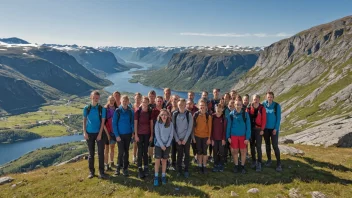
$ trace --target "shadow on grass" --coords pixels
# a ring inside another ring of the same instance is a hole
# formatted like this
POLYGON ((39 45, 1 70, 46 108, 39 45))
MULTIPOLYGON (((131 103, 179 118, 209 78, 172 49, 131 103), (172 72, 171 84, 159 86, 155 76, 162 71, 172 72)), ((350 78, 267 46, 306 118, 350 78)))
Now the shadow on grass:
POLYGON ((300 157, 303 159, 308 163, 314 166, 316 166, 322 168, 327 168, 333 170, 345 172, 350 171, 352 171, 352 169, 351 169, 339 164, 340 165, 337 165, 326 162, 317 161, 311 158, 305 157, 300 157))

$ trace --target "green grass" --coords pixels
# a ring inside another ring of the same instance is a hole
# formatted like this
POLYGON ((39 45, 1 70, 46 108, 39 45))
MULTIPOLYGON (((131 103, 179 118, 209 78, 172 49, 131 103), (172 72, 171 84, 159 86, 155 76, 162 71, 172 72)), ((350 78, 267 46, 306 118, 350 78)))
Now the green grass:
POLYGON ((68 135, 70 134, 66 131, 66 127, 65 126, 57 125, 42 125, 44 126, 40 126, 28 129, 29 131, 37 134, 43 137, 55 137, 68 135))
MULTIPOLYGON (((127 178, 120 176, 115 177, 111 176, 109 180, 99 180, 98 178, 86 179, 88 172, 88 166, 86 161, 82 161, 58 167, 49 167, 36 170, 27 174, 10 174, 15 180, 9 184, 0 186, 0 191, 4 197, 110 197, 180 197, 229 197, 232 190, 242 197, 275 197, 279 194, 288 198, 288 193, 291 188, 298 188, 303 197, 310 197, 310 192, 315 191, 319 191, 330 197, 352 197, 352 191, 352 149, 344 149, 331 147, 327 148, 311 146, 292 145, 306 152, 305 156, 292 156, 282 155, 282 162, 285 170, 281 173, 274 172, 274 167, 268 168, 264 168, 262 173, 258 173, 253 170, 249 170, 248 174, 244 175, 231 173, 233 165, 229 164, 223 173, 213 173, 209 172, 206 176, 194 172, 195 164, 190 169, 191 175, 189 179, 185 179, 182 177, 177 177, 175 172, 168 172, 168 182, 165 186, 153 187, 152 176, 143 180, 137 178, 137 168, 134 164, 130 166, 130 172, 131 176, 127 178), (248 195, 247 190, 254 187, 260 190, 259 194, 255 195, 248 195), (10 185, 22 182, 13 188, 10 185)), ((112 172, 107 173, 112 175, 112 172)))

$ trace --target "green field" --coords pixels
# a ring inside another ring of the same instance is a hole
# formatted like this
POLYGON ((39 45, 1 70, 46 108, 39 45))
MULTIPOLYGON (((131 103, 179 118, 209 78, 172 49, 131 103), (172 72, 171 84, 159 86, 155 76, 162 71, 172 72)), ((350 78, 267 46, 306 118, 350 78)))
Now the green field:
POLYGON ((53 137, 69 135, 70 134, 66 131, 66 127, 65 126, 57 125, 43 125, 45 126, 40 126, 32 128, 29 129, 29 131, 37 134, 43 137, 53 137))

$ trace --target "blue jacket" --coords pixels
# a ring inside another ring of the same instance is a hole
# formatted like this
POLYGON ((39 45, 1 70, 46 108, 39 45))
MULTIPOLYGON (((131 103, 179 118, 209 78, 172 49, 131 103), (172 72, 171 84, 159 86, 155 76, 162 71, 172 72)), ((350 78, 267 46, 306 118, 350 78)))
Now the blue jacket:
POLYGON ((246 140, 249 140, 251 136, 251 126, 249 114, 246 112, 245 111, 246 123, 244 122, 242 114, 243 108, 239 114, 236 110, 231 111, 228 117, 227 118, 227 122, 226 139, 230 138, 232 136, 245 136, 246 140), (231 116, 233 116, 233 121, 231 121, 231 116))
MULTIPOLYGON (((88 112, 87 110, 89 105, 86 105, 83 110, 83 114, 84 118, 87 118, 86 128, 86 132, 91 133, 99 133, 101 125, 101 121, 100 121, 98 109, 98 105, 94 106, 91 107, 89 114, 87 114, 88 112)), ((102 119, 105 118, 106 118, 106 108, 102 107, 102 119)))
POLYGON ((134 132, 134 111, 130 108, 129 107, 125 110, 120 104, 120 107, 115 110, 112 121, 113 129, 113 131, 116 137, 118 137, 123 134, 130 134, 134 132), (120 115, 119 120, 118 119, 118 111, 120 115))
POLYGON ((279 133, 281 118, 281 106, 277 103, 273 101, 271 105, 270 106, 268 102, 266 99, 263 103, 263 105, 266 109, 266 129, 276 129, 277 133, 279 133), (277 105, 277 111, 278 112, 274 113, 274 106, 277 105))

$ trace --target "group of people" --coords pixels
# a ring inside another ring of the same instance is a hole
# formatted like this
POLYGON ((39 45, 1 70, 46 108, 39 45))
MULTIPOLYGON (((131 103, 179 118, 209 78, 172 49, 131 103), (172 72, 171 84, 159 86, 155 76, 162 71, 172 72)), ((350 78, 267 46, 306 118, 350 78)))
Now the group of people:
POLYGON ((114 154, 116 141, 118 146, 118 155, 115 175, 121 175, 128 176, 129 158, 129 150, 131 142, 133 142, 133 162, 137 164, 139 179, 149 176, 149 166, 152 162, 152 155, 155 159, 154 185, 158 186, 160 182, 159 174, 161 165, 161 183, 166 185, 166 170, 177 170, 177 176, 189 177, 190 153, 192 148, 195 162, 199 173, 206 173, 208 161, 214 162, 212 172, 222 172, 229 159, 234 161, 234 172, 246 173, 245 164, 248 154, 247 148, 249 144, 252 162, 250 166, 258 172, 262 171, 262 165, 270 167, 272 163, 271 156, 271 145, 274 149, 276 160, 276 171, 282 171, 278 141, 281 117, 281 106, 274 101, 274 92, 267 92, 265 102, 260 103, 260 96, 255 93, 251 98, 247 95, 241 97, 234 89, 220 97, 220 89, 213 89, 213 99, 208 99, 208 92, 203 91, 201 97, 197 103, 194 102, 195 96, 194 92, 188 92, 188 99, 181 98, 177 95, 171 95, 170 88, 164 88, 164 96, 156 96, 156 92, 151 90, 146 97, 139 93, 134 94, 134 104, 130 103, 129 97, 116 91, 108 97, 106 106, 99 105, 100 95, 98 91, 93 91, 90 96, 92 103, 84 107, 83 114, 83 131, 89 150, 89 167, 90 173, 88 178, 93 178, 95 174, 94 162, 95 142, 98 147, 99 169, 99 178, 108 178, 104 170, 111 170, 114 165, 114 154), (268 160, 263 165, 262 158, 262 136, 264 138, 268 160))

